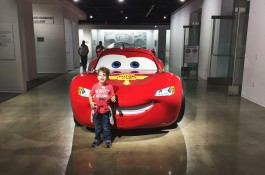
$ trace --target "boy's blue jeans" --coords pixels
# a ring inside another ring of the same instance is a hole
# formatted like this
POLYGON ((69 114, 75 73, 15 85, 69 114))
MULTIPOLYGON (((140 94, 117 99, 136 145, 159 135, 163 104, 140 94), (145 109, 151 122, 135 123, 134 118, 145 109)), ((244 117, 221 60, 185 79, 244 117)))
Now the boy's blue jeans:
POLYGON ((101 135, 101 131, 103 128, 103 139, 104 141, 109 140, 111 140, 110 124, 109 121, 109 112, 105 113, 102 114, 100 113, 94 117, 95 129, 95 139, 99 141, 100 139, 101 141, 100 133, 101 135))

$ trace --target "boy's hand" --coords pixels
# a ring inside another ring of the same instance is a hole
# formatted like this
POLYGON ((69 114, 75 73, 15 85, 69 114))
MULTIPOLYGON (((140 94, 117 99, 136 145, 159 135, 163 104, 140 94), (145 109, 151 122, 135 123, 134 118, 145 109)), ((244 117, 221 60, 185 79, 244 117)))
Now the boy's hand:
POLYGON ((96 106, 94 102, 93 102, 91 103, 90 104, 91 108, 94 109, 96 108, 96 106))
POLYGON ((111 99, 112 102, 116 102, 116 97, 114 96, 112 96, 111 99))

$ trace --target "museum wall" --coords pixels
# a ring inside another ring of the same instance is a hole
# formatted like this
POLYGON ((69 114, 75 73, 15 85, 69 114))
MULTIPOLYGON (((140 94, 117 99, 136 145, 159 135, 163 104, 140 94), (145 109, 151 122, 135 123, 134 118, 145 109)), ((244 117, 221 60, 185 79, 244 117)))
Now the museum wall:
POLYGON ((68 70, 72 70, 78 67, 80 67, 80 57, 78 53, 79 46, 78 27, 78 20, 80 19, 84 19, 86 18, 86 14, 83 14, 85 13, 81 11, 77 11, 81 9, 74 9, 68 5, 68 8, 64 8, 63 12, 64 16, 65 24, 65 37, 67 64, 66 63, 67 69, 68 70), (71 46, 70 48, 66 48, 70 45, 67 45, 68 38, 70 38, 71 42, 70 44, 71 46), (71 63, 70 65, 68 64, 71 63))
MULTIPOLYGON (((158 36, 153 36, 155 35, 153 30, 134 30, 110 29, 92 29, 91 32, 91 39, 87 37, 84 37, 87 42, 89 43, 91 50, 90 54, 91 59, 96 57, 96 53, 95 49, 99 42, 100 41, 102 41, 104 47, 106 47, 110 44, 114 42, 127 42, 131 44, 133 44, 138 40, 144 41, 142 45, 138 47, 143 47, 149 49, 157 48, 157 46, 155 47, 154 43, 155 39, 157 43, 158 36), (87 41, 91 40, 91 42, 87 41)), ((90 30, 85 30, 86 32, 84 33, 88 34, 90 30)), ((157 31, 156 34, 158 34, 157 31)))
POLYGON ((157 56, 163 63, 165 63, 166 57, 166 31, 165 29, 161 29, 160 31, 159 29, 158 40, 156 41, 160 41, 158 43, 158 49, 156 50, 157 56))
POLYGON ((23 56, 22 52, 23 48, 21 36, 19 29, 18 7, 15 0, 0 0, 0 33, 1 37, 0 56, 0 92, 16 92, 18 93, 26 91, 26 85, 23 68, 22 64, 23 56))
POLYGON ((65 37, 65 41, 66 57, 66 69, 69 70, 73 70, 74 68, 74 59, 73 50, 74 52, 73 47, 73 32, 72 25, 71 21, 65 18, 64 21, 65 37))
POLYGON ((37 71, 39 73, 66 73, 66 54, 65 35, 64 24, 63 7, 59 5, 55 4, 33 4, 33 16, 40 17, 54 17, 54 23, 34 23, 35 45, 36 49, 37 71), (37 40, 39 36, 40 41, 37 40))
POLYGON ((170 54, 169 60, 170 66, 171 66, 177 69, 181 69, 183 62, 183 51, 184 31, 183 26, 186 25, 190 25, 190 20, 189 22, 190 15, 192 12, 197 10, 201 8, 203 0, 195 0, 197 1, 193 1, 189 4, 188 5, 172 14, 171 18, 170 33, 170 38, 171 36, 170 43, 170 54))
POLYGON ((78 22, 72 22, 73 36, 73 48, 74 64, 74 68, 80 67, 80 57, 78 53, 79 45, 78 27, 78 22))
POLYGON ((120 41, 127 42, 131 44, 133 44, 137 41, 135 40, 141 40, 143 44, 138 46, 141 47, 149 49, 153 49, 155 47, 154 44, 155 37, 154 39, 154 34, 153 30, 104 30, 106 29, 102 30, 98 29, 100 30, 92 30, 95 32, 92 32, 92 45, 93 57, 97 56, 96 55, 95 49, 99 42, 100 41, 102 41, 104 46, 105 47, 114 42, 118 42, 120 41))
POLYGON ((92 34, 90 28, 89 29, 85 27, 86 28, 81 28, 81 30, 79 25, 79 46, 80 46, 83 40, 84 40, 89 49, 88 58, 88 63, 93 59, 91 58, 95 58, 95 56, 92 56, 93 51, 92 44, 92 34))
POLYGON ((264 33, 265 29, 265 22, 264 18, 265 14, 264 8, 265 8, 265 0, 250 0, 250 7, 247 39, 245 57, 244 69, 243 78, 242 93, 242 97, 252 101, 265 107, 265 92, 264 94, 265 80, 264 76, 265 68, 265 52, 264 45, 265 37, 264 33))
MULTIPOLYGON (((159 30, 153 30, 153 41, 151 42, 153 42, 151 46, 152 47, 154 47, 156 52, 158 51, 158 45, 159 39, 158 41, 159 37, 159 30)), ((151 47, 150 49, 152 49, 151 47)))
POLYGON ((167 30, 166 33, 166 61, 168 62, 169 61, 170 47, 170 30, 167 30))
MULTIPOLYGON (((227 0, 194 0, 183 8, 175 12, 171 17, 171 40, 170 47, 171 45, 170 52, 170 65, 178 69, 181 69, 183 62, 183 48, 184 32, 183 25, 191 25, 190 18, 190 14, 195 11, 202 9, 201 21, 200 40, 199 55, 199 59, 198 76, 201 78, 206 80, 208 75, 208 70, 209 66, 211 44, 212 30, 212 21, 211 17, 217 15, 231 15, 233 8, 233 1, 227 0)), ((221 74, 226 70, 216 70, 221 74)))
MULTIPOLYGON (((64 24, 64 18, 71 21, 68 27, 70 32, 72 28, 72 42, 73 48, 71 49, 73 58, 79 61, 79 56, 77 52, 78 48, 78 20, 86 19, 86 15, 71 2, 67 0, 0 0, 0 33, 1 37, 0 44, 1 42, 0 51, 0 92, 8 92, 21 93, 27 91, 26 82, 37 78, 37 72, 57 73, 66 72, 66 48, 64 24), (35 24, 36 19, 33 19, 33 7, 32 3, 39 3, 41 4, 36 4, 37 10, 36 14, 41 13, 40 15, 54 15, 56 22, 52 24, 35 24), (35 48, 35 41, 38 41, 34 34, 37 30, 37 34, 44 39, 42 43, 38 42, 35 48), (50 3, 55 4, 50 6, 44 3, 50 3), (40 70, 37 70, 37 62, 40 70), (34 26, 36 26, 36 31, 34 30, 34 26), (42 27, 46 25, 50 27, 42 27)), ((74 65, 79 68, 79 63, 74 65)))
POLYGON ((16 1, 18 5, 18 16, 21 36, 23 44, 23 52, 22 50, 23 56, 23 61, 25 81, 29 81, 34 79, 37 78, 37 72, 36 57, 35 46, 34 35, 33 18, 32 5, 31 0, 16 0, 16 1))
MULTIPOLYGON (((139 44, 140 43, 136 40, 143 37, 147 37, 143 47, 146 47, 147 49, 151 49, 155 48, 158 53, 159 47, 158 45, 159 41, 159 31, 162 30, 166 31, 171 26, 167 25, 159 25, 156 27, 153 25, 132 25, 134 26, 128 25, 91 25, 81 24, 83 25, 79 25, 79 41, 84 40, 86 41, 86 43, 91 51, 90 52, 88 56, 89 59, 95 58, 96 56, 95 52, 95 48, 99 41, 101 40, 105 46, 109 44, 109 42, 105 42, 104 36, 106 31, 107 32, 113 32, 113 36, 115 32, 120 31, 120 33, 124 35, 118 37, 122 37, 126 38, 126 35, 131 32, 131 37, 132 35, 134 41, 139 44), (155 45, 156 42, 156 47, 155 45)), ((161 47, 162 51, 165 55, 166 52, 165 50, 166 48, 166 42, 165 40, 160 43, 163 47, 161 47)), ((107 40, 110 40, 112 36, 110 33, 107 34, 110 35, 107 40)))

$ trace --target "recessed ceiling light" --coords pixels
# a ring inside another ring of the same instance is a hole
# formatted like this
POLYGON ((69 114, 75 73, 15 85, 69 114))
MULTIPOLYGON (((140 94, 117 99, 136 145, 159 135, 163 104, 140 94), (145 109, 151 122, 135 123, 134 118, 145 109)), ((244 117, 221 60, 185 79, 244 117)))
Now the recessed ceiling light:
POLYGON ((92 17, 94 16, 90 15, 90 19, 94 18, 92 17))
POLYGON ((126 19, 128 19, 127 15, 125 18, 126 19))
POLYGON ((166 16, 164 16, 164 19, 166 19, 166 16))
POLYGON ((119 2, 123 2, 125 0, 118 0, 119 2))
POLYGON ((185 0, 180 0, 180 2, 185 2, 185 0))
POLYGON ((155 27, 156 28, 157 28, 156 24, 155 27))
POLYGON ((80 0, 73 0, 74 2, 78 2, 80 0))

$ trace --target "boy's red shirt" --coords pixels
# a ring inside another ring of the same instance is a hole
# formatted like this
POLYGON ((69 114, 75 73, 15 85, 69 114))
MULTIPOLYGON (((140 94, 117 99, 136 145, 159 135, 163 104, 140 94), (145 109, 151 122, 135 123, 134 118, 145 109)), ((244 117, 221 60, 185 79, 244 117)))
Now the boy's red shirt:
POLYGON ((114 93, 113 86, 109 84, 101 85, 98 83, 91 88, 90 94, 93 98, 97 106, 101 106, 99 110, 99 113, 105 113, 109 111, 109 108, 106 106, 107 104, 108 106, 110 102, 110 98, 115 95, 114 93), (104 104, 106 104, 106 105, 102 106, 104 104))

